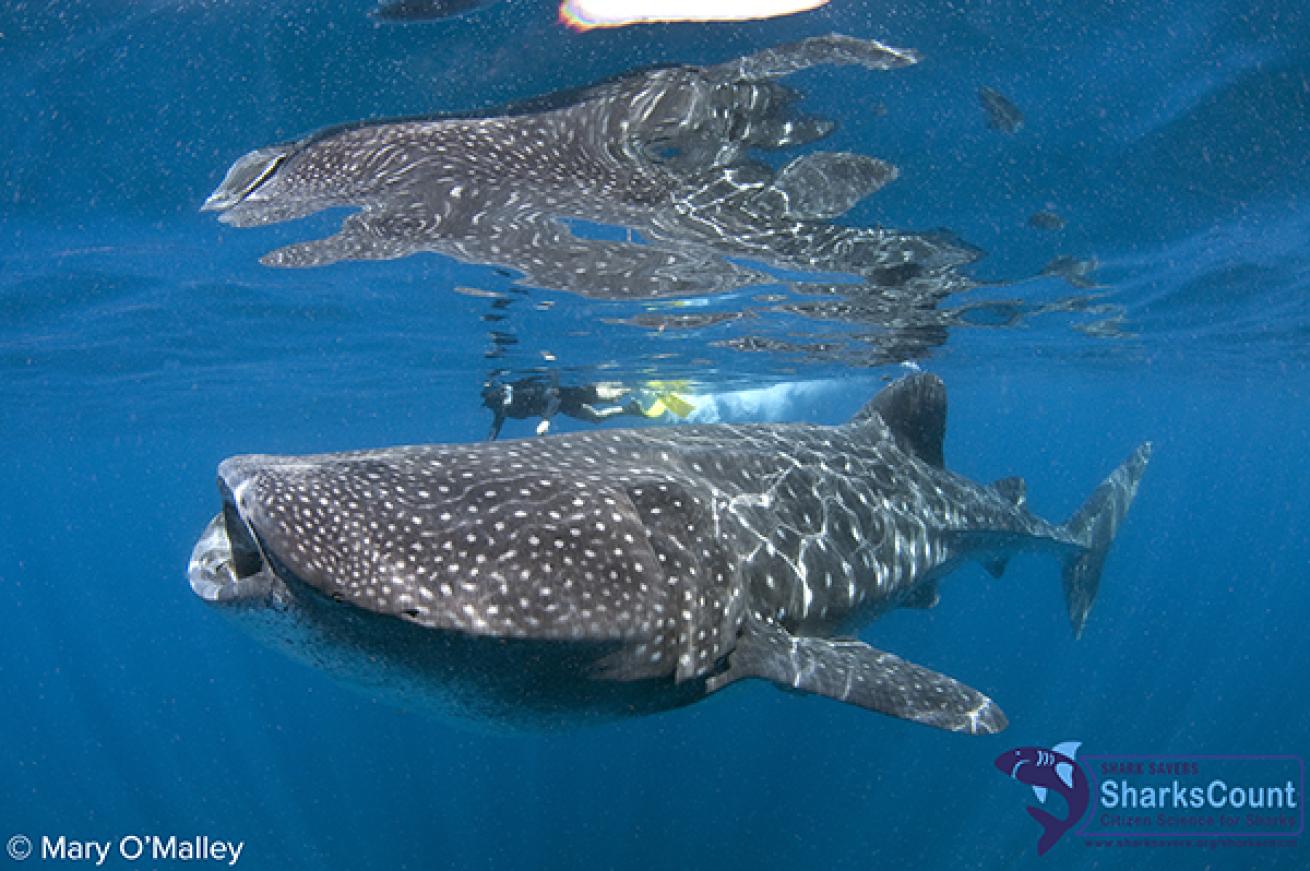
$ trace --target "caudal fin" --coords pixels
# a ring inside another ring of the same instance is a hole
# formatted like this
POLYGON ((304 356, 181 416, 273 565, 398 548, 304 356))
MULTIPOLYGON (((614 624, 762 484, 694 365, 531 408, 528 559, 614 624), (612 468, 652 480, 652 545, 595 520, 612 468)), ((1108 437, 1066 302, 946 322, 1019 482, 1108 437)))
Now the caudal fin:
POLYGON ((1039 839, 1037 850, 1039 855, 1044 855, 1059 839, 1067 828, 1067 825, 1057 818, 1043 810, 1029 805, 1025 810, 1043 827, 1043 833, 1039 839))
POLYGON ((1139 446, 1124 463, 1102 482, 1065 526, 1067 532, 1083 549, 1072 554, 1066 562, 1063 571, 1063 584, 1068 611, 1075 638, 1080 637, 1096 597, 1103 565, 1113 539, 1136 494, 1141 476, 1151 455, 1152 447, 1149 442, 1139 446))

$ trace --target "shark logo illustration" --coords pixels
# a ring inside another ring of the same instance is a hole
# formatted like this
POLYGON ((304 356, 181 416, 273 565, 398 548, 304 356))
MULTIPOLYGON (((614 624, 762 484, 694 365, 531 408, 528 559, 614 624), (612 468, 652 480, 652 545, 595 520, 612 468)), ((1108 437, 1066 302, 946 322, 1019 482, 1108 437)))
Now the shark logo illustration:
POLYGON ((1038 807, 1028 806, 1027 811, 1044 829, 1037 846, 1039 856, 1047 853, 1056 842, 1083 817, 1089 802, 1089 787, 1086 775, 1075 759, 1080 742, 1066 742, 1049 749, 1028 746, 1016 748, 998 756, 995 761, 996 768, 1022 784, 1031 785, 1038 801, 1044 803, 1049 790, 1053 790, 1063 797, 1067 806, 1067 815, 1063 820, 1038 807))

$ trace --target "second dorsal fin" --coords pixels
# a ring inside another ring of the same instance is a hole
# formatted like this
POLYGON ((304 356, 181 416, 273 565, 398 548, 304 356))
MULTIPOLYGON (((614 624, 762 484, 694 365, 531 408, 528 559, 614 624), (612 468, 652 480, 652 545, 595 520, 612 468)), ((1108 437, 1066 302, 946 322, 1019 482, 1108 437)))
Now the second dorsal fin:
POLYGON ((944 466, 943 446, 946 423, 946 397, 945 386, 941 379, 932 374, 920 373, 900 378, 881 391, 856 414, 852 422, 866 421, 876 415, 881 418, 902 448, 932 465, 940 468, 944 466))
POLYGON ((1013 476, 997 480, 992 485, 993 489, 1016 507, 1025 508, 1027 503, 1026 484, 1022 477, 1013 476))

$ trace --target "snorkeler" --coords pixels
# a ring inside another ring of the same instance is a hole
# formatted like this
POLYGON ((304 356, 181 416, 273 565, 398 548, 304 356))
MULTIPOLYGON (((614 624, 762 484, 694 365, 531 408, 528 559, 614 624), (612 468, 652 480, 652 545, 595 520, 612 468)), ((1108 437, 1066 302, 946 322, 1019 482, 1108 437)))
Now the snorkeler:
POLYGON ((555 414, 560 413, 591 423, 598 423, 618 415, 648 416, 635 397, 622 404, 600 405, 615 402, 632 393, 628 388, 616 382, 602 382, 580 386, 560 386, 557 373, 551 373, 549 377, 531 376, 507 383, 488 381, 482 390, 483 404, 493 411, 494 418, 487 440, 496 440, 506 418, 524 419, 541 417, 535 432, 539 435, 546 433, 555 414))

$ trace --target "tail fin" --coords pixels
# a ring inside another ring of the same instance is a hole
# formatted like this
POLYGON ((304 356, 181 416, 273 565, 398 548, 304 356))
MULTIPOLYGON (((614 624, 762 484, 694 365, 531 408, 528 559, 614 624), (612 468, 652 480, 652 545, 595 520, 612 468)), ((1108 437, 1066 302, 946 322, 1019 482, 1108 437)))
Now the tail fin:
POLYGON ((1067 828, 1065 824, 1051 814, 1039 808, 1028 806, 1025 810, 1043 827, 1043 833, 1039 839, 1037 848, 1039 856, 1045 854, 1059 839, 1067 828))
POLYGON ((1080 637, 1098 590, 1103 564, 1115 535, 1137 492, 1139 481, 1151 454, 1152 446, 1148 441, 1139 446, 1128 459, 1103 481, 1064 527, 1069 535, 1084 548, 1070 557, 1064 566, 1063 583, 1068 611, 1075 638, 1080 637))

